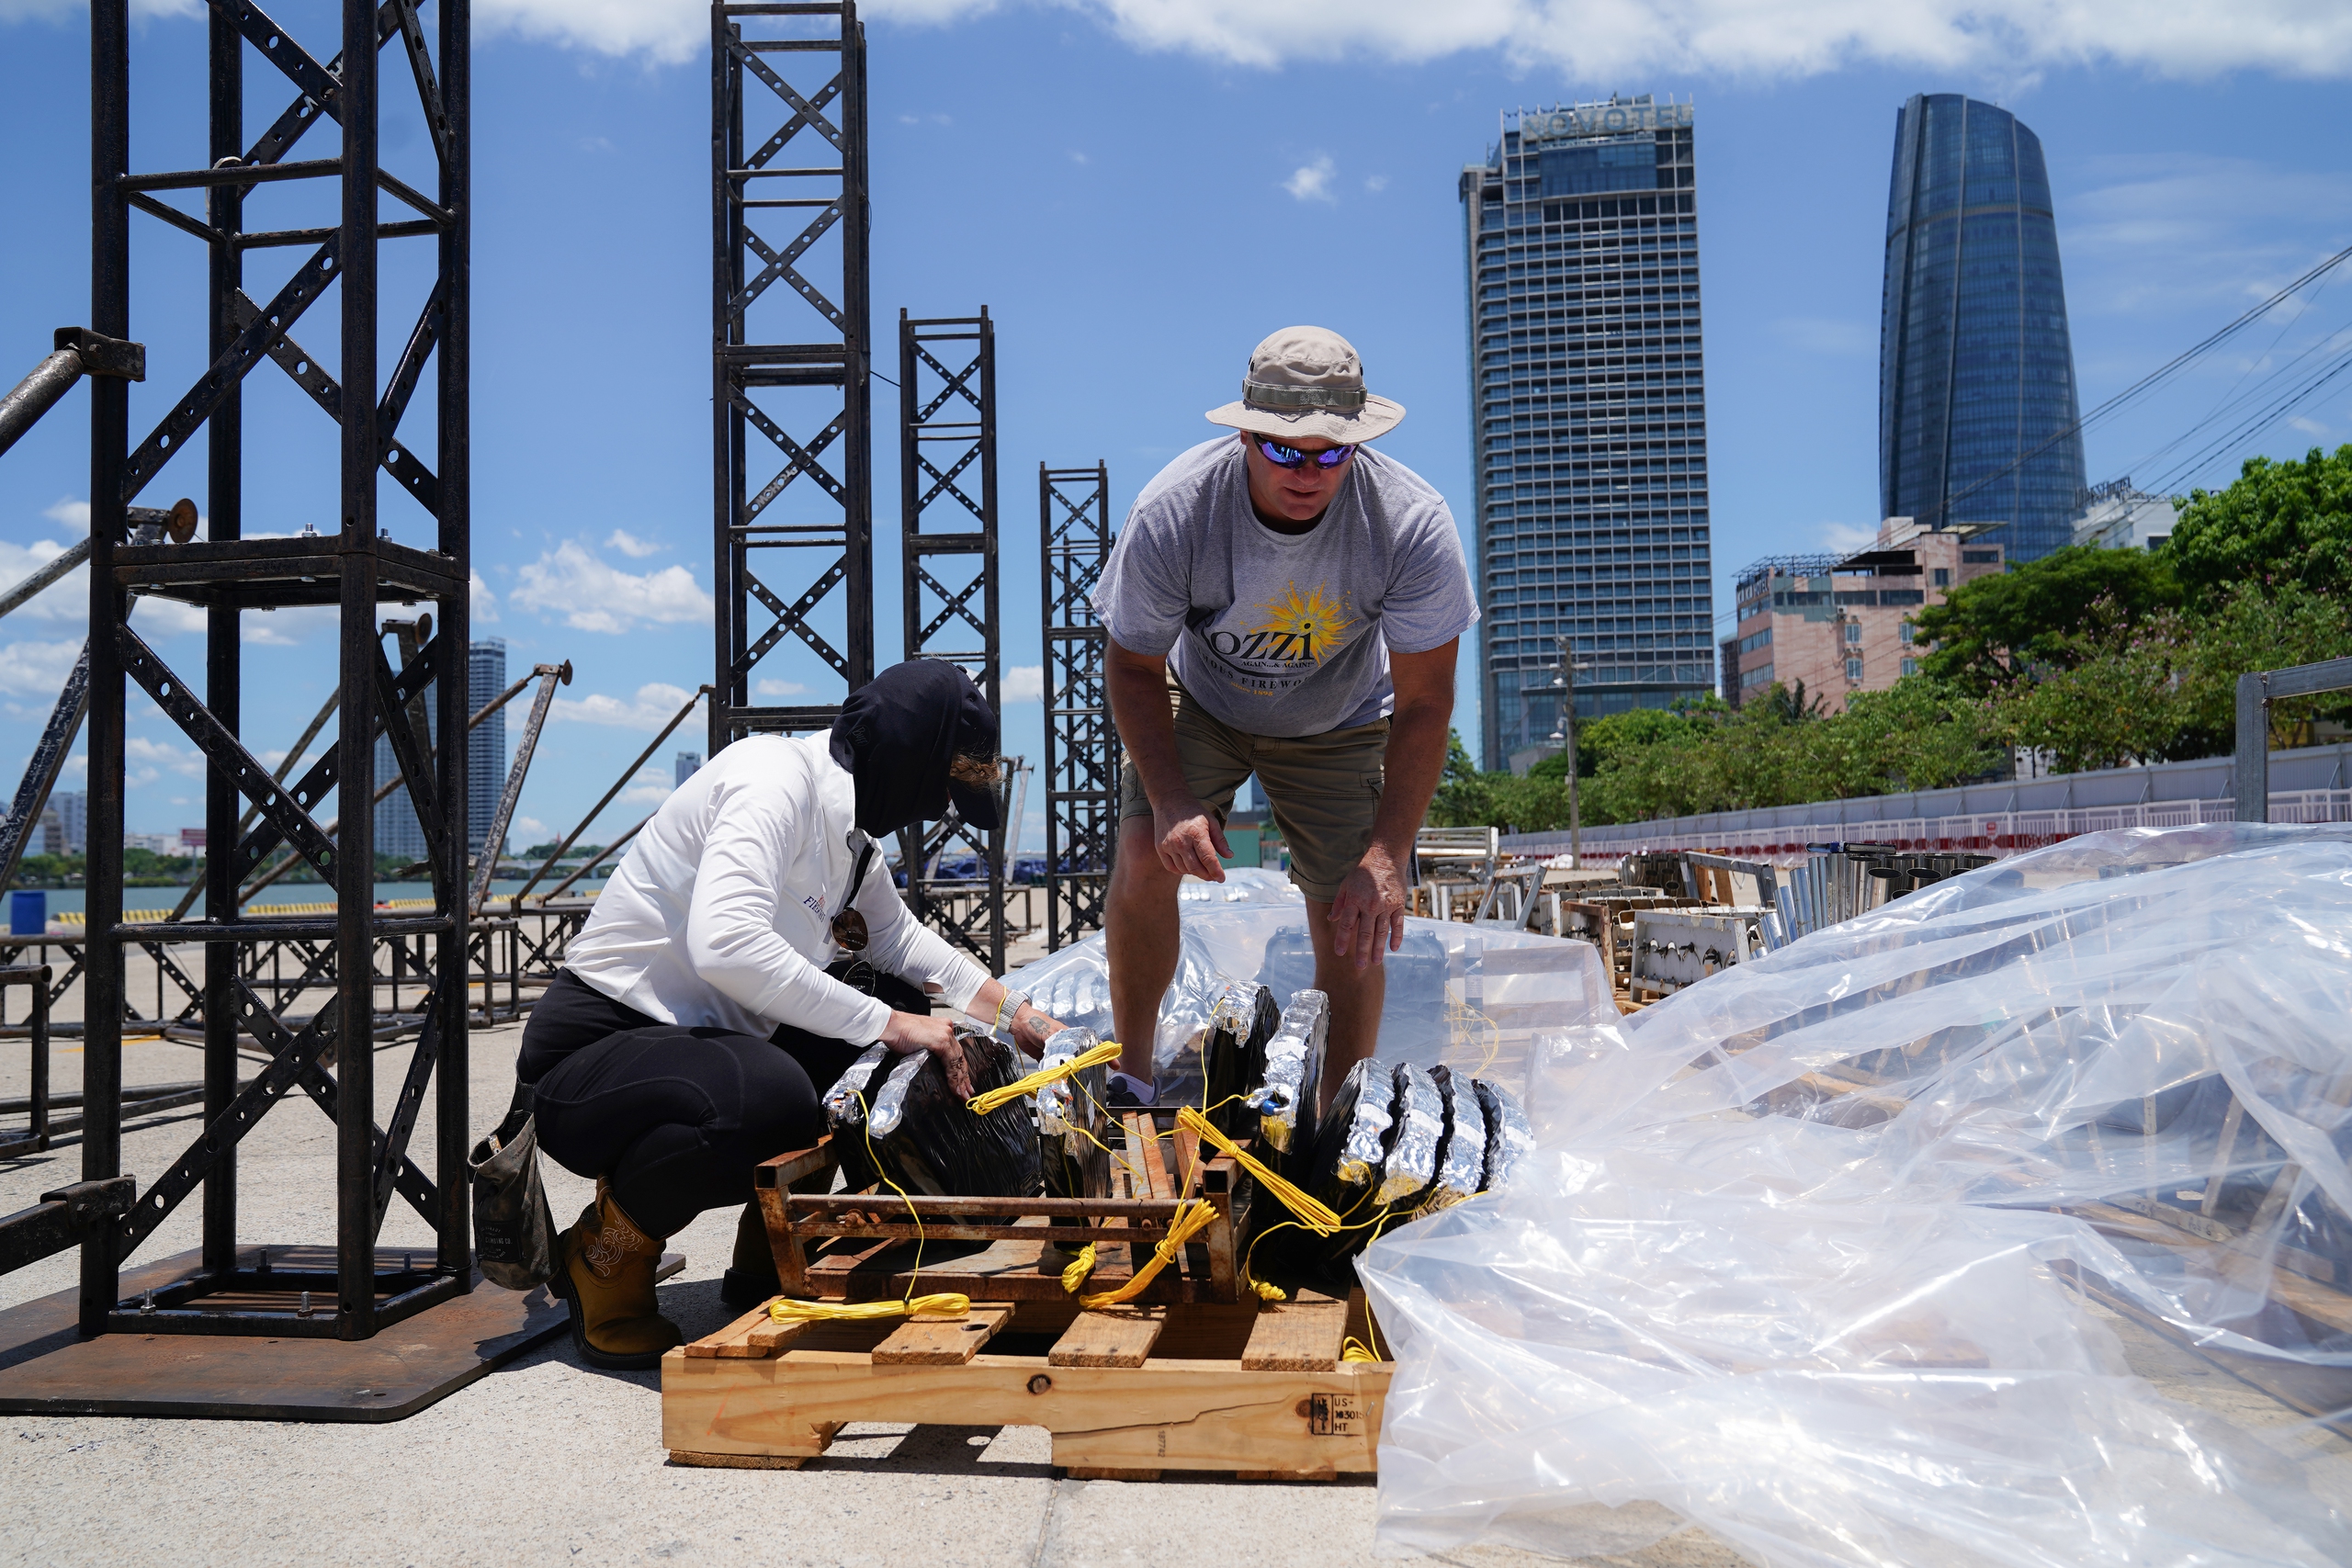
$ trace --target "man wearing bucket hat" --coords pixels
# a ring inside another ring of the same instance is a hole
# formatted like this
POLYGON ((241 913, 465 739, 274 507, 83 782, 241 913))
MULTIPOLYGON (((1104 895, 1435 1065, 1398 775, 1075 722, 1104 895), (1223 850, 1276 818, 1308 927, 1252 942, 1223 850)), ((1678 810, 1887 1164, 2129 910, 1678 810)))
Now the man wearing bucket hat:
POLYGON ((1402 943, 1406 868, 1447 755, 1458 640, 1478 614, 1454 523, 1442 495, 1410 469, 1363 445, 1396 428, 1406 409, 1367 390, 1356 350, 1334 332, 1301 325, 1271 334, 1252 353, 1240 398, 1205 416, 1238 432, 1183 452, 1144 488, 1116 541, 1093 603, 1109 636, 1107 690, 1124 750, 1120 832, 1106 919, 1114 1024, 1125 1045, 1113 1095, 1148 1104, 1157 1095, 1151 1059, 1159 1007, 1180 958, 1177 887, 1186 873, 1221 882, 1225 820, 1239 784, 1254 774, 1291 853, 1291 877, 1305 895, 1318 987, 1332 998, 1324 1098, 1375 1044, 1385 984, 1381 956, 1402 943))

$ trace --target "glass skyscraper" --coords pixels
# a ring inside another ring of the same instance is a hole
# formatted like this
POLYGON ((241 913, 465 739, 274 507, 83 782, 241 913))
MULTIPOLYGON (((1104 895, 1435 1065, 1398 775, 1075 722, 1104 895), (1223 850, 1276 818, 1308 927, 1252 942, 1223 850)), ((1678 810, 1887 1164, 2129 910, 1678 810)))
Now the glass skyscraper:
POLYGON ((1956 95, 1911 96, 1899 112, 1892 179, 1883 301, 1880 457, 1883 516, 1908 516, 1931 528, 1967 523, 1999 525, 1984 537, 2005 546, 2008 561, 2031 560, 2067 544, 2086 478, 2075 382, 2050 186, 2040 140, 2006 110, 1956 95))
MULTIPOLYGON (((480 853, 504 786, 508 771, 504 710, 501 708, 470 732, 467 809, 469 854, 480 853)), ((375 807, 375 845, 378 854, 397 855, 411 863, 423 860, 427 852, 421 825, 405 785, 395 789, 375 807)), ((491 637, 469 643, 468 708, 476 713, 506 687, 506 649, 503 638, 491 637)), ((376 741, 376 770, 379 785, 399 774, 399 765, 389 737, 379 735, 376 741)), ((429 684, 424 696, 428 730, 437 736, 437 716, 429 684)))
POLYGON ((1574 646, 1577 714, 1586 718, 1707 694, 1714 676, 1691 107, 1642 96, 1504 114, 1499 144, 1461 175, 1468 279, 1470 374, 1478 416, 1475 428, 1476 566, 1485 612, 1480 626, 1482 765, 1493 770, 1548 746, 1559 720, 1558 669, 1563 638, 1574 646))

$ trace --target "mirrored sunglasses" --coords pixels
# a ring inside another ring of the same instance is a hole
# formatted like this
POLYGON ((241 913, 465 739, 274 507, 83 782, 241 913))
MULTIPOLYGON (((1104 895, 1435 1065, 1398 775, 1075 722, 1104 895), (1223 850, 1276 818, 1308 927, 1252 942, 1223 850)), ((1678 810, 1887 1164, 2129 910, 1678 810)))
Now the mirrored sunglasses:
POLYGON ((1352 457, 1354 446, 1339 446, 1310 454, 1260 435, 1256 444, 1267 460, 1282 468, 1295 469, 1304 467, 1311 457, 1318 468, 1327 470, 1338 468, 1352 457))

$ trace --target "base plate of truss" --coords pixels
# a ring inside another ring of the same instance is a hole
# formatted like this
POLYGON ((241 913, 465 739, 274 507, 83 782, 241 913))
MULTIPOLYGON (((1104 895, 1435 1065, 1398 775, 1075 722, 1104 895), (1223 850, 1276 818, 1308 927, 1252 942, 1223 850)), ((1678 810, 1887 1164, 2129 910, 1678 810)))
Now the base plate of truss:
MULTIPOLYGON (((112 1332, 84 1341, 76 1331, 78 1292, 70 1289, 0 1313, 0 1413, 15 1415, 90 1415, 337 1422, 389 1422, 413 1415, 567 1329, 568 1308, 543 1287, 517 1294, 477 1278, 472 1291, 388 1326, 369 1340, 112 1332)), ((193 1250, 122 1272, 125 1299, 167 1289, 196 1272, 201 1254, 193 1250)), ((264 1250, 281 1268, 307 1258, 332 1269, 333 1248, 275 1247, 239 1249, 240 1269, 252 1269, 264 1250)), ((401 1253, 393 1248, 379 1253, 384 1267, 398 1268, 401 1253)))

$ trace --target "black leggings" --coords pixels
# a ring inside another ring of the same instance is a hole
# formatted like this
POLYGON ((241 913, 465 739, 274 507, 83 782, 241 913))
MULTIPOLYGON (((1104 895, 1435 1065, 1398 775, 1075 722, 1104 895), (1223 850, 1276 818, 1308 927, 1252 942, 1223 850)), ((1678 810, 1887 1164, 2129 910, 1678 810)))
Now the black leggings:
MULTIPOLYGON (((783 1152, 814 1145, 824 1130, 819 1097, 854 1061, 863 1047, 786 1025, 768 1039, 718 1028, 664 1024, 602 994, 564 969, 532 1010, 517 1062, 517 1079, 532 1088, 538 1146, 574 1175, 604 1179, 613 1198, 640 1229, 659 1238, 674 1235, 701 1212, 750 1200, 753 1167, 783 1152)), ((928 1014, 931 1002, 919 987, 848 959, 828 972, 899 1010, 928 1014)))

